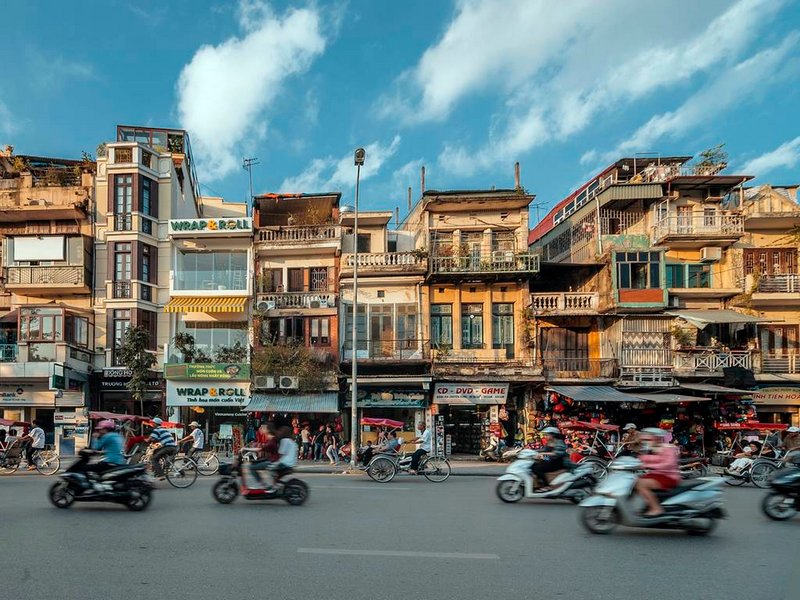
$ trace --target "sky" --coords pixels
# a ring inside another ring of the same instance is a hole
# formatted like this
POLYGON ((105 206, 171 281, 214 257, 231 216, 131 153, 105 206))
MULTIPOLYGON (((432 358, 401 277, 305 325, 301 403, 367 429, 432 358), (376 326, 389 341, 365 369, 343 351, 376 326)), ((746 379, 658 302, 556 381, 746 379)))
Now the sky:
POLYGON ((256 156, 253 178, 256 193, 342 191, 344 203, 352 203, 355 178, 353 150, 364 146, 367 160, 361 174, 361 209, 406 211, 407 187, 419 198, 421 165, 426 167, 426 189, 469 189, 513 187, 513 162, 520 161, 524 188, 535 195, 532 221, 607 164, 633 154, 690 155, 724 142, 731 171, 758 176, 755 183, 800 183, 800 2, 794 0, 676 0, 656 3, 622 0, 454 0, 271 2, 260 0, 89 1, 74 3, 33 0, 4 5, 4 66, 0 86, 0 144, 12 144, 17 153, 75 158, 114 138, 117 123, 188 129, 203 193, 241 202, 248 197, 248 178, 241 159, 256 156))

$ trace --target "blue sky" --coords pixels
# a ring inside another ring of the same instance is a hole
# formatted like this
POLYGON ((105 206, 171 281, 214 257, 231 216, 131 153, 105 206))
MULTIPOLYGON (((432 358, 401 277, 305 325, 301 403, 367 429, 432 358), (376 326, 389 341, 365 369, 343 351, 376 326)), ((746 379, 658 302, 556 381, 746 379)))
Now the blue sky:
POLYGON ((725 141, 732 168, 759 176, 758 182, 793 183, 800 178, 800 3, 787 0, 676 0, 658 3, 625 0, 552 2, 532 0, 395 1, 354 2, 172 1, 15 2, 4 6, 6 60, 0 86, 0 143, 12 143, 19 153, 73 157, 113 138, 116 123, 188 128, 204 192, 239 201, 247 196, 247 177, 240 164, 244 155, 261 159, 253 174, 257 191, 342 191, 347 203, 353 192, 352 150, 367 147, 367 164, 362 177, 362 208, 405 210, 407 186, 419 195, 419 166, 426 165, 428 189, 512 187, 514 160, 521 161, 523 184, 536 195, 542 213, 605 164, 631 153, 693 154, 725 141))

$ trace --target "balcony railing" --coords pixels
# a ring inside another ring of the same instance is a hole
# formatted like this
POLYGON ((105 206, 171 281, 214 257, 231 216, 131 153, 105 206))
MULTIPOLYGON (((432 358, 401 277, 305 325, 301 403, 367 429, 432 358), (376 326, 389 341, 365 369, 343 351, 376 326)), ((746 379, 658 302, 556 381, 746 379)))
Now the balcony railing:
POLYGON ((336 294, 324 292, 289 292, 285 293, 270 293, 258 294, 256 308, 260 310, 287 309, 332 308, 336 306, 336 294))
POLYGON ((658 220, 653 229, 654 241, 673 236, 699 236, 711 238, 726 238, 742 236, 744 232, 744 219, 742 215, 736 214, 727 215, 721 214, 712 214, 706 215, 702 214, 680 215, 673 214, 658 220))
POLYGON ((133 231, 133 216, 130 214, 114 214, 114 231, 133 231))
POLYGON ((762 355, 761 365, 761 372, 767 373, 795 374, 800 373, 800 360, 797 353, 793 352, 789 353, 766 353, 762 355))
POLYGON ((527 253, 516 253, 512 251, 498 251, 483 255, 457 256, 434 256, 429 259, 430 273, 499 273, 524 272, 531 273, 539 271, 539 255, 527 253))
POLYGON ((531 308, 535 314, 542 314, 554 312, 577 314, 597 312, 599 297, 597 293, 531 293, 531 308))
MULTIPOLYGON (((425 272, 427 268, 426 258, 416 253, 410 252, 390 252, 386 253, 358 253, 358 273, 367 272, 403 273, 408 272, 425 272)), ((342 271, 353 272, 354 254, 345 254, 342 258, 342 271)))
POLYGON ((564 357, 548 358, 543 359, 543 366, 545 378, 607 378, 611 379, 617 377, 617 367, 615 359, 599 359, 564 357))
POLYGON ((678 351, 674 352, 674 368, 676 372, 722 373, 724 368, 738 367, 750 370, 753 366, 752 355, 751 351, 724 351, 708 348, 710 349, 696 349, 690 352, 678 351))
POLYGON ((313 226, 293 226, 262 228, 258 229, 258 241, 283 244, 297 244, 299 245, 311 243, 337 241, 341 236, 341 227, 337 225, 315 225, 313 226))
MULTIPOLYGON (((427 360, 431 357, 429 340, 415 339, 387 339, 385 340, 358 340, 356 355, 359 360, 384 360, 388 361, 397 360, 427 360)), ((352 338, 342 343, 342 360, 352 360, 352 338)))
POLYGON ((777 274, 775 275, 762 275, 758 281, 757 291, 761 293, 796 293, 800 292, 800 275, 794 274, 777 274))
POLYGON ((17 359, 18 347, 16 344, 0 344, 0 362, 16 362, 17 359))
POLYGON ((131 281, 114 281, 112 288, 112 294, 113 298, 118 299, 127 299, 131 298, 131 290, 132 288, 131 281))
POLYGON ((672 370, 673 358, 673 351, 669 348, 641 348, 623 347, 621 351, 620 361, 620 365, 626 367, 663 367, 672 370))
POLYGON ((7 268, 7 277, 6 286, 23 285, 42 287, 54 287, 86 284, 85 275, 85 266, 13 266, 7 268))

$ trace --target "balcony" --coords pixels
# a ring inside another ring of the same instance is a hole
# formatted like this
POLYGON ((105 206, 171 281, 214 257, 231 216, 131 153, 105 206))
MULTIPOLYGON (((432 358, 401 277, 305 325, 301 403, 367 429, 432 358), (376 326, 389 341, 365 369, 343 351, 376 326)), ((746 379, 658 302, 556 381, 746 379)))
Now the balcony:
POLYGON ((756 289, 752 294, 752 303, 755 305, 793 305, 800 304, 800 275, 794 274, 776 274, 774 275, 761 275, 757 282, 756 289))
POLYGON ((564 357, 548 358, 543 359, 543 372, 546 380, 551 381, 559 379, 613 379, 617 377, 617 367, 615 359, 603 359, 564 357))
POLYGON ((257 296, 256 308, 261 311, 265 311, 285 309, 316 309, 314 310, 326 309, 330 310, 331 314, 335 314, 336 300, 337 294, 321 291, 304 292, 266 293, 259 293, 257 296))
POLYGON ((599 301, 599 295, 593 292, 587 293, 531 293, 531 308, 535 315, 541 315, 555 313, 569 315, 587 315, 596 314, 599 301))
MULTIPOLYGON (((429 340, 413 339, 357 340, 357 360, 382 361, 425 361, 430 360, 431 356, 429 340)), ((342 361, 352 361, 352 338, 343 343, 341 357, 342 361)))
POLYGON ((652 242, 656 245, 665 243, 675 247, 686 247, 719 246, 731 244, 744 235, 744 217, 739 214, 697 214, 677 215, 673 213, 657 221, 653 228, 652 242))
MULTIPOLYGON (((358 276, 394 275, 407 274, 425 274, 427 270, 427 259, 417 253, 411 252, 394 252, 390 253, 358 253, 358 276)), ((354 258, 354 254, 343 254, 341 262, 341 276, 352 276, 354 258)))
POLYGON ((0 362, 16 362, 17 360, 18 346, 15 344, 0 344, 0 362))
POLYGON ((731 367, 738 367, 750 370, 753 368, 752 352, 747 350, 741 351, 725 351, 713 348, 697 348, 690 351, 675 351, 674 356, 673 370, 676 375, 723 376, 723 369, 731 367))
POLYGON ((800 356, 795 352, 789 352, 785 353, 766 353, 761 355, 761 373, 787 374, 796 374, 800 373, 800 356))
POLYGON ((312 251, 324 248, 336 249, 340 247, 341 241, 341 227, 337 225, 328 225, 292 226, 272 226, 258 228, 256 242, 260 244, 259 249, 263 251, 278 250, 291 248, 294 253, 301 249, 312 251))
POLYGON ((87 218, 93 180, 91 174, 78 174, 70 170, 57 170, 59 174, 54 178, 24 174, 20 178, 0 179, 0 223, 19 222, 41 220, 82 220, 87 218))
POLYGON ((539 271, 539 255, 528 253, 516 253, 512 251, 496 251, 488 254, 464 256, 434 256, 429 259, 430 274, 435 275, 450 275, 454 276, 473 275, 494 275, 516 273, 535 273, 539 271))
POLYGON ((7 290, 17 293, 37 293, 47 295, 69 293, 89 293, 91 275, 85 266, 75 266, 11 266, 6 269, 6 281, 5 286, 7 290))

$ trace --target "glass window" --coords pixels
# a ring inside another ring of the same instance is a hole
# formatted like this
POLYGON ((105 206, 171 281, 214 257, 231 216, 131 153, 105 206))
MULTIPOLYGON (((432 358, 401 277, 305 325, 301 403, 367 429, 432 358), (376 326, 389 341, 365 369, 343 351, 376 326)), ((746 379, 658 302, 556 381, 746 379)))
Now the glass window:
POLYGON ((150 275, 151 277, 150 266, 151 259, 150 252, 150 246, 144 245, 142 250, 143 254, 142 256, 141 275, 141 280, 146 282, 150 282, 150 275))
MULTIPOLYGON (((359 303, 357 313, 356 327, 357 333, 357 350, 367 350, 368 341, 366 305, 359 303)), ((345 349, 352 349, 353 308, 352 303, 346 305, 345 324, 344 330, 345 344, 345 349)))
POLYGON ((505 348, 513 353, 514 343, 514 307, 513 303, 494 303, 492 306, 492 341, 494 349, 498 349, 505 348))
POLYGON ((688 275, 687 279, 688 283, 687 287, 694 288, 710 288, 710 266, 702 264, 687 264, 688 275))
POLYGON ((686 267, 682 264, 668 264, 666 268, 667 288, 686 288, 684 272, 686 267))
POLYGON ((661 252, 618 252, 614 254, 617 264, 617 285, 619 289, 649 289, 661 287, 660 276, 660 260, 661 252))
POLYGON ((142 201, 141 212, 147 215, 151 215, 151 179, 144 177, 142 179, 142 201))
POLYGON ((133 194, 133 175, 117 175, 115 179, 116 199, 115 214, 128 214, 132 212, 133 204, 132 200, 133 194))
POLYGON ((247 251, 215 252, 179 252, 177 260, 177 271, 175 281, 175 290, 232 290, 241 291, 246 290, 247 258, 247 251))
POLYGON ((113 333, 114 337, 113 342, 114 347, 118 347, 123 344, 127 330, 131 327, 131 309, 115 309, 113 315, 113 333))
POLYGON ((417 307, 413 304, 401 304, 396 306, 397 314, 397 335, 398 347, 409 348, 415 341, 417 337, 417 307))
POLYGON ((357 251, 360 253, 369 253, 371 250, 371 234, 360 234, 360 232, 357 236, 357 251))
POLYGON ((114 247, 115 251, 115 262, 114 281, 130 281, 132 276, 132 244, 128 242, 129 243, 116 243, 114 247))
POLYGON ((461 347, 464 349, 478 349, 483 347, 483 304, 477 303, 471 304, 461 304, 461 326, 462 334, 461 347))
POLYGON ((312 318, 310 325, 310 343, 314 346, 326 346, 330 345, 330 322, 329 318, 312 318))
POLYGON ((244 347, 248 346, 246 323, 214 322, 182 322, 179 328, 181 332, 190 334, 194 338, 195 349, 203 353, 209 360, 213 360, 215 353, 222 347, 231 348, 238 344, 244 347))
POLYGON ((32 309, 22 309, 20 315, 20 339, 27 341, 63 341, 63 317, 61 309, 34 308, 32 309))
POLYGON ((444 346, 448 346, 452 348, 453 339, 452 332, 452 304, 431 304, 430 309, 431 314, 430 319, 431 346, 437 348, 444 346))

